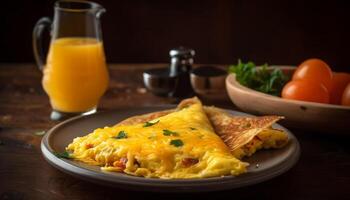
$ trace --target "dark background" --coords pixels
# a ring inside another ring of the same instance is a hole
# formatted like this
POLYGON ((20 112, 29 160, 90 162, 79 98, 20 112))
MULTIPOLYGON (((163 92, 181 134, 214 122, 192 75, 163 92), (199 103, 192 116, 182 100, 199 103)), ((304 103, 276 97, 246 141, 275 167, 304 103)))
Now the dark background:
MULTIPOLYGON (((340 71, 350 71, 350 58, 350 7, 346 1, 285 1, 203 0, 181 0, 173 1, 157 0, 153 1, 121 0, 99 1, 108 11, 102 18, 102 23, 105 49, 108 62, 121 63, 169 62, 168 53, 169 49, 182 45, 194 48, 197 54, 195 58, 195 63, 211 63, 224 64, 235 63, 239 57, 246 61, 251 60, 259 64, 263 63, 296 65, 309 57, 317 57, 326 61, 334 69, 340 71)), ((41 16, 53 16, 53 1, 37 0, 23 0, 19 1, 2 1, 0 16, 1 23, 0 40, 0 62, 34 62, 32 52, 31 35, 34 24, 41 16)))

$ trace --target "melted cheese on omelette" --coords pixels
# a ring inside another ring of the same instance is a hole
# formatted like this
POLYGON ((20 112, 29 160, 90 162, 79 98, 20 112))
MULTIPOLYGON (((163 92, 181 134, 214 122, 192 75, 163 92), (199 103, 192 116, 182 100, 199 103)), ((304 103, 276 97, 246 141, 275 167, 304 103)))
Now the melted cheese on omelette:
POLYGON ((178 111, 164 116, 151 121, 151 123, 132 125, 124 125, 97 129, 86 136, 75 138, 67 148, 70 151, 73 158, 91 164, 101 166, 102 170, 123 172, 132 175, 148 177, 171 178, 199 178, 229 175, 238 175, 245 172, 248 164, 239 160, 233 156, 228 148, 220 138, 215 134, 205 113, 204 112, 201 104, 195 104, 178 111))

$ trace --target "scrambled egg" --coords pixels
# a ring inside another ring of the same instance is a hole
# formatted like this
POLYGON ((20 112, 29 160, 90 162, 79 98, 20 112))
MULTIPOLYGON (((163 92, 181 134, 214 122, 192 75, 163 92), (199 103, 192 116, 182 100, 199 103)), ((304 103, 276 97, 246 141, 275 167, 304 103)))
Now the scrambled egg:
POLYGON ((230 150, 220 138, 215 133, 203 109, 201 104, 195 104, 178 111, 164 116, 145 123, 134 125, 124 125, 112 127, 107 127, 98 129, 86 136, 76 138, 67 148, 73 158, 91 164, 101 166, 101 170, 123 172, 132 175, 138 176, 163 178, 167 179, 172 178, 195 178, 214 177, 228 175, 238 175, 245 172, 248 164, 239 160, 231 154, 230 150))

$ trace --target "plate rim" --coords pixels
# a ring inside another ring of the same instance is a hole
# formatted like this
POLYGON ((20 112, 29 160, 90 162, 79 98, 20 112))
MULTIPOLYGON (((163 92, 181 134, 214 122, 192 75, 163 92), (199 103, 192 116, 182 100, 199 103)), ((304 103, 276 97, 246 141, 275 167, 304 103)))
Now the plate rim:
MULTIPOLYGON (((170 192, 168 191, 159 191, 159 189, 172 189, 172 191, 183 192, 215 191, 220 190, 237 188, 260 183, 269 180, 286 172, 294 166, 298 161, 300 156, 301 150, 299 142, 292 132, 275 122, 275 126, 287 132, 290 140, 294 142, 295 148, 293 154, 282 161, 275 166, 268 168, 271 172, 267 174, 261 173, 255 174, 252 179, 244 180, 236 181, 237 177, 232 176, 216 177, 196 179, 169 179, 149 178, 126 175, 125 177, 121 175, 117 178, 108 174, 114 172, 99 172, 89 169, 77 166, 65 159, 58 158, 53 154, 53 150, 50 144, 50 139, 55 134, 57 130, 72 123, 75 121, 93 117, 97 115, 102 115, 107 113, 118 112, 127 110, 150 109, 155 111, 173 108, 176 107, 173 105, 164 105, 160 106, 144 106, 129 108, 131 107, 112 110, 98 112, 90 115, 77 116, 61 122, 50 129, 43 137, 41 143, 41 150, 44 158, 54 167, 71 175, 90 181, 101 184, 118 187, 131 190, 138 190, 162 192, 170 192), (129 186, 142 186, 145 188, 134 188, 129 186), (289 165, 282 165, 288 161, 289 165), (270 170, 276 168, 278 169, 274 171, 270 170), (208 189, 199 189, 204 187, 208 189)), ((250 114, 230 109, 225 109, 226 111, 244 116, 255 116, 250 114)), ((243 174, 238 177, 246 175, 247 174, 243 174)))

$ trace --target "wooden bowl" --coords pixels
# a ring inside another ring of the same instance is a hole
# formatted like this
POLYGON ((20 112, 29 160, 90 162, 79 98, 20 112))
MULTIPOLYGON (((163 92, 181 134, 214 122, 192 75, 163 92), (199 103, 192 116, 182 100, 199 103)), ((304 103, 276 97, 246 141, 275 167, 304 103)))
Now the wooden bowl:
MULTIPOLYGON (((350 107, 337 105, 301 101, 284 99, 274 96, 259 92, 241 85, 237 80, 236 82, 235 74, 229 74, 226 79, 226 87, 229 97, 236 106, 244 111, 259 115, 277 115, 286 116, 282 123, 288 126, 303 129, 338 134, 346 134, 350 135, 350 107)), ((278 66, 285 74, 291 74, 295 71, 295 67, 285 66, 278 66)))

